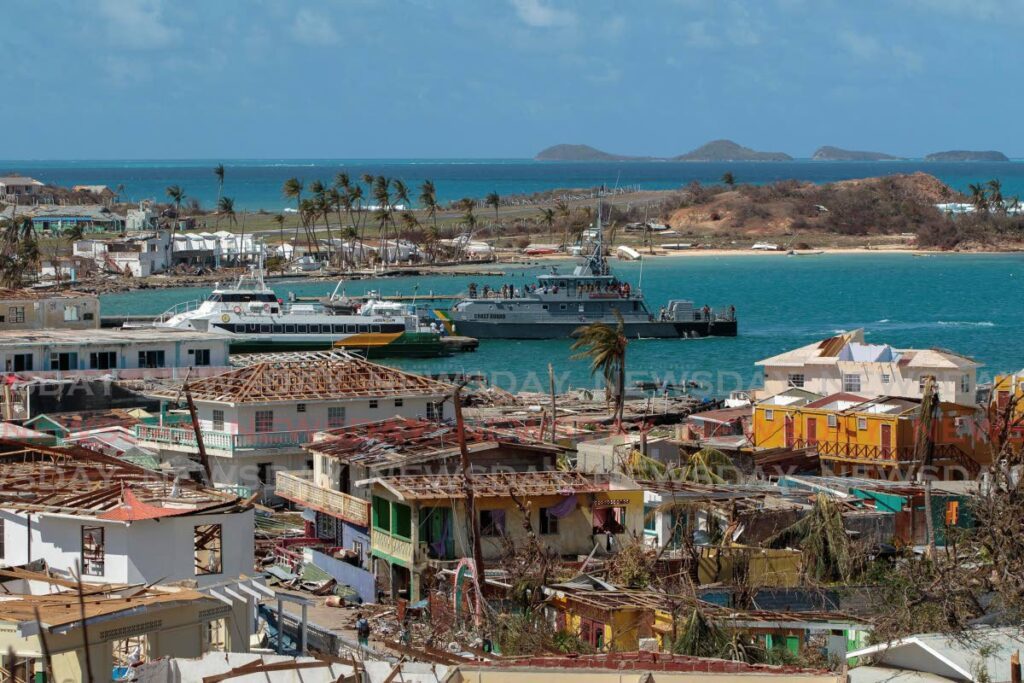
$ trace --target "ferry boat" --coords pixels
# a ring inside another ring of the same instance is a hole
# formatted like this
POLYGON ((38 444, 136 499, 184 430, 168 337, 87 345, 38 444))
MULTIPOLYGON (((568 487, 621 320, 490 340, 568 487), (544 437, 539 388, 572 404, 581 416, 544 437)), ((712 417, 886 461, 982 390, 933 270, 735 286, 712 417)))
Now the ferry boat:
POLYGON ((179 304, 158 317, 153 324, 158 327, 196 330, 230 338, 230 352, 235 353, 254 353, 276 351, 305 351, 343 349, 362 353, 371 358, 390 357, 436 357, 448 354, 437 332, 421 330, 416 316, 404 311, 379 307, 346 314, 334 314, 327 308, 314 304, 284 303, 264 282, 261 268, 248 275, 242 275, 233 287, 216 287, 206 300, 179 304))
POLYGON ((538 276, 538 283, 521 290, 517 286, 497 291, 479 290, 470 285, 468 296, 459 300, 447 311, 435 311, 451 333, 482 339, 498 338, 517 339, 550 339, 570 336, 579 327, 600 321, 615 327, 618 321, 616 311, 622 316, 626 335, 635 338, 662 338, 724 336, 737 336, 737 320, 733 306, 718 311, 707 306, 696 307, 691 300, 673 299, 655 315, 648 310, 642 293, 616 278, 610 271, 603 249, 600 214, 595 228, 593 252, 570 274, 559 274, 556 267, 549 273, 538 276))

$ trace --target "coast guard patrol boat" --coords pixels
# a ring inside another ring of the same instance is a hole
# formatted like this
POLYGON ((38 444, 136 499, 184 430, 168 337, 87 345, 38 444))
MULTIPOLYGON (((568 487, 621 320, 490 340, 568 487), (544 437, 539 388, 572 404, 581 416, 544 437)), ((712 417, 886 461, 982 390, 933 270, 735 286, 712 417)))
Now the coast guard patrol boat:
POLYGON ((626 336, 637 338, 669 338, 737 335, 737 321, 734 307, 718 310, 705 306, 696 308, 691 300, 672 299, 655 315, 649 311, 642 293, 612 275, 603 251, 601 219, 599 210, 593 248, 588 257, 569 274, 559 274, 556 267, 549 273, 538 276, 538 283, 522 290, 480 291, 471 284, 468 297, 459 300, 447 313, 438 312, 453 333, 483 339, 497 338, 516 339, 545 339, 569 337, 578 327, 601 321, 613 327, 618 323, 616 311, 622 316, 626 336))

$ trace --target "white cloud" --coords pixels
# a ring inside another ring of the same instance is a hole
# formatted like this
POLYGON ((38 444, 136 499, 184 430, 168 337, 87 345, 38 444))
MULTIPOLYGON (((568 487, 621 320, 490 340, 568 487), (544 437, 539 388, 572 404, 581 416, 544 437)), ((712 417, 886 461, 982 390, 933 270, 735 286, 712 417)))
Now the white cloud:
POLYGON ((889 45, 870 35, 847 30, 839 33, 838 38, 839 42, 853 58, 861 62, 885 62, 897 67, 906 72, 920 72, 924 67, 924 59, 919 53, 900 45, 889 45))
POLYGON ((853 56, 863 61, 869 61, 878 58, 883 52, 882 47, 877 39, 872 36, 852 31, 847 30, 841 32, 838 36, 840 44, 853 56))
POLYGON ((520 20, 530 26, 540 28, 552 28, 574 26, 577 21, 576 15, 568 10, 554 8, 547 5, 540 0, 510 0, 520 20))
POLYGON ((304 8, 298 11, 290 29, 290 33, 293 39, 303 44, 321 46, 338 44, 339 36, 329 18, 316 11, 304 8))
POLYGON ((164 9, 162 0, 100 0, 97 6, 100 14, 106 22, 112 38, 120 46, 138 49, 155 49, 165 47, 177 41, 180 35, 177 29, 167 24, 164 19, 164 9))

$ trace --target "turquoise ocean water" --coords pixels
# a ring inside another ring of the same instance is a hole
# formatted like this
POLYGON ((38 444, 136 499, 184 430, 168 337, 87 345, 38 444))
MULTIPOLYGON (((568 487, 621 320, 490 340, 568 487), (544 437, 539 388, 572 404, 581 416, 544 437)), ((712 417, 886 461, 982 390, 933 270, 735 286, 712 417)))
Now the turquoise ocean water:
MULTIPOLYGON (((689 298, 699 305, 735 305, 740 319, 740 337, 633 341, 627 350, 630 380, 678 382, 689 378, 707 381, 713 393, 720 394, 759 383, 760 375, 753 362, 844 330, 865 327, 868 341, 906 347, 939 347, 970 355, 986 365, 979 371, 979 382, 997 372, 1021 370, 1024 359, 1024 254, 936 255, 922 258, 906 254, 830 254, 799 257, 777 255, 699 256, 655 259, 643 265, 643 290, 653 311, 670 298, 689 298)), ((553 363, 560 389, 595 386, 585 362, 569 360, 571 339, 541 341, 483 340, 477 352, 430 360, 388 359, 389 364, 419 372, 482 372, 509 390, 547 391, 547 363, 553 363)), ((529 283, 541 268, 507 269, 505 277, 444 276, 357 281, 345 285, 349 295, 373 289, 389 294, 464 292, 470 281, 499 286, 502 282, 529 283)), ((208 294, 206 289, 142 290, 102 297, 103 313, 160 313, 176 303, 208 294)), ((279 297, 290 291, 300 295, 325 295, 333 289, 333 282, 275 282, 279 297)), ((640 264, 612 262, 614 272, 636 284, 640 277, 640 264)))
POLYGON ((638 185, 646 189, 672 189, 696 180, 705 183, 717 183, 727 169, 741 182, 761 184, 790 178, 820 183, 888 174, 925 171, 964 192, 970 183, 1000 178, 1005 196, 1024 195, 1024 161, 993 163, 971 162, 948 163, 915 161, 863 162, 816 162, 812 161, 700 163, 688 162, 538 162, 520 159, 492 160, 390 160, 290 159, 243 160, 214 160, 0 161, 0 176, 14 171, 56 185, 104 184, 113 188, 124 185, 123 199, 131 201, 152 197, 166 202, 165 187, 175 184, 182 186, 188 198, 195 198, 208 209, 216 203, 218 188, 212 168, 222 162, 226 168, 225 194, 235 200, 236 209, 279 211, 290 204, 280 195, 283 181, 296 176, 307 184, 317 178, 329 184, 340 169, 349 172, 354 180, 365 173, 402 179, 414 189, 425 179, 434 180, 441 202, 467 197, 479 198, 494 190, 503 196, 561 188, 638 185))

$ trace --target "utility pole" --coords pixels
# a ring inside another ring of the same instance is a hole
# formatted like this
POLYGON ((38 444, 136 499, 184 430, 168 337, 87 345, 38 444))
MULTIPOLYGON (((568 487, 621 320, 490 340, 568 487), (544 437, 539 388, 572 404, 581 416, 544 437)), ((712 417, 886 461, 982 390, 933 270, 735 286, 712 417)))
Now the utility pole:
POLYGON ((482 590, 484 583, 484 565, 482 553, 480 524, 475 504, 475 497, 470 469, 471 469, 465 433, 465 427, 463 419, 460 394, 462 386, 457 384, 452 394, 453 404, 456 420, 457 438, 460 451, 460 459, 466 497, 466 507, 469 518, 473 545, 474 570, 478 586, 482 590))
POLYGON ((553 369, 553 365, 549 362, 549 379, 550 387, 551 409, 551 441, 553 445, 557 442, 556 422, 557 410, 556 405, 555 382, 553 369))
POLYGON ((933 424, 939 408, 938 397, 935 388, 935 376, 927 376, 923 387, 918 426, 917 438, 915 444, 915 459, 918 469, 917 475, 919 479, 923 480, 925 501, 926 530, 929 556, 934 558, 936 551, 935 535, 932 504, 932 489, 930 471, 934 456, 933 424))

